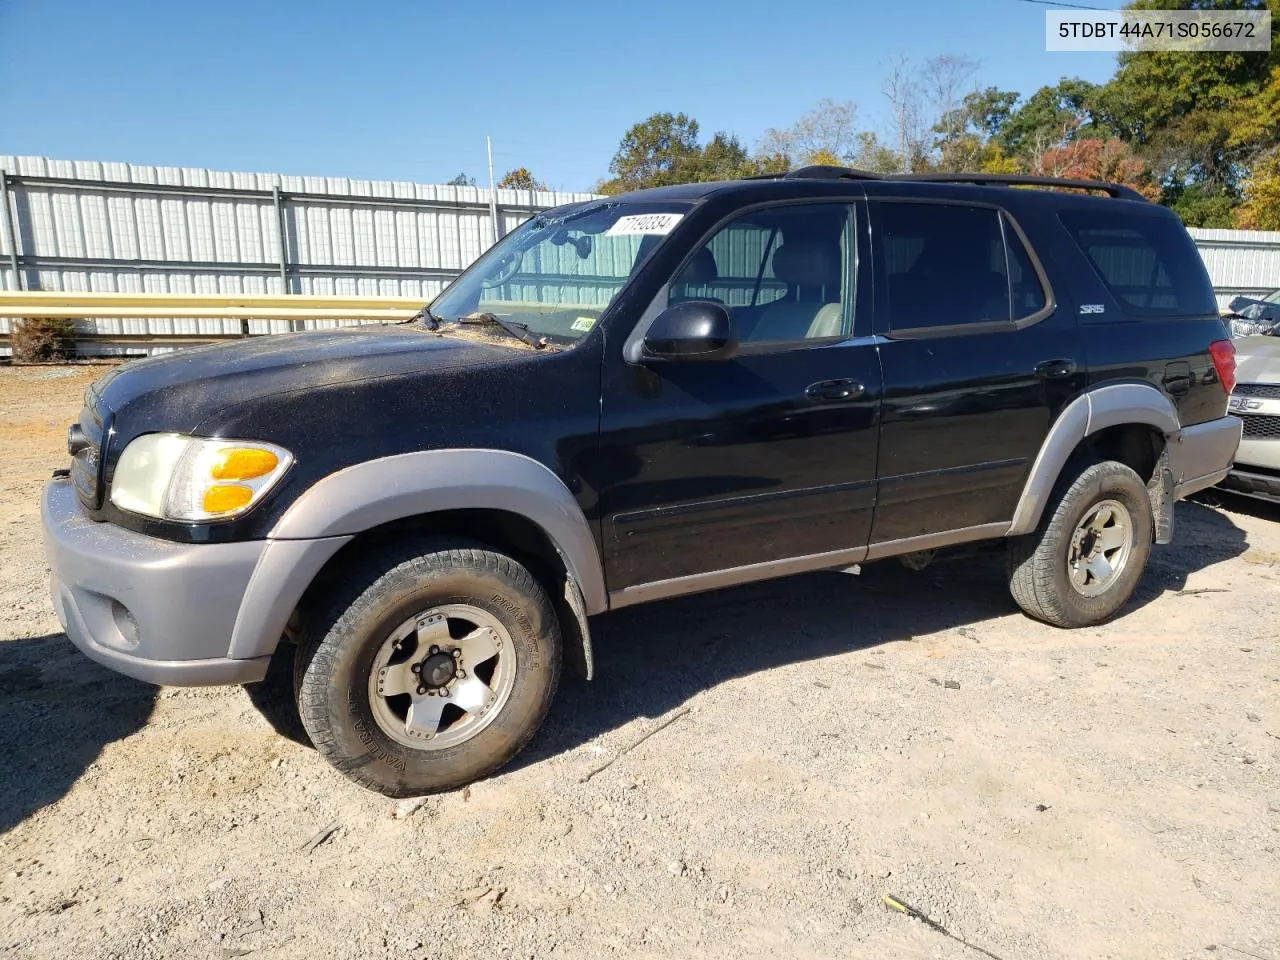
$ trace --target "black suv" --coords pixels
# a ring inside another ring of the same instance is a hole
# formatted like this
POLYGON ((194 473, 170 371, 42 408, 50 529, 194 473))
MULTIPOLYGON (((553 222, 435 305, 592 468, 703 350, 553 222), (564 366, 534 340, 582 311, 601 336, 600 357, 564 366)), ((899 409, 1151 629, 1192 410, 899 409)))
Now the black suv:
POLYGON ((1120 610, 1141 576, 1152 546, 1172 538, 1175 500, 1225 476, 1240 436, 1240 421, 1226 415, 1234 355, 1198 254, 1175 215, 1114 184, 978 176, 886 177, 820 166, 782 176, 647 190, 546 211, 505 237, 409 323, 274 336, 130 362, 92 385, 69 441, 73 465, 45 487, 43 514, 56 608, 70 638, 90 657, 131 676, 169 685, 260 681, 283 638, 290 641, 300 715, 318 750, 350 778, 393 796, 456 786, 494 770, 526 744, 548 711, 564 656, 591 675, 590 614, 743 582, 1005 537, 1012 597, 1029 615, 1064 628, 1098 623, 1120 610))

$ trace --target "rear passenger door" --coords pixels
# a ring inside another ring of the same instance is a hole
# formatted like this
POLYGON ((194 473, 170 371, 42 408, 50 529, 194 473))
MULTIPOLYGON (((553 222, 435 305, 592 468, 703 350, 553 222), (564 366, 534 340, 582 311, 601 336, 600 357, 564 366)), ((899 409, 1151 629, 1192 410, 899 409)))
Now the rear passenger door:
POLYGON ((1057 308, 1043 269, 1016 222, 997 206, 946 201, 880 199, 872 202, 873 255, 876 273, 876 331, 885 338, 879 349, 885 386, 879 454, 878 496, 871 541, 871 557, 896 542, 918 538, 922 548, 946 541, 998 535, 1012 517, 1021 489, 1055 412, 1085 381, 1083 358, 1076 356, 1074 317, 1057 308))

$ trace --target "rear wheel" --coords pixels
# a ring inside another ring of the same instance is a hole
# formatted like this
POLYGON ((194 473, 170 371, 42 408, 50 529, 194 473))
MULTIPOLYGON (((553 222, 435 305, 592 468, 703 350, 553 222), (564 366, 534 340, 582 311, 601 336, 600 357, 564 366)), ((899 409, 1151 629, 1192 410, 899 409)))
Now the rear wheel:
POLYGON ((502 554, 460 542, 440 542, 423 548, 399 550, 372 558, 354 578, 349 595, 335 600, 299 653, 294 677, 302 721, 319 752, 352 780, 391 796, 409 796, 455 787, 492 772, 513 757, 532 736, 544 718, 557 685, 561 658, 558 622, 545 592, 522 565, 502 554))
POLYGON ((1151 547, 1153 522, 1150 500, 1145 484, 1130 467, 1112 460, 1085 465, 1068 482, 1059 484, 1057 495, 1036 533, 1010 540, 1008 550, 1008 577, 1012 595, 1021 608, 1032 617, 1057 626, 1076 627, 1098 624, 1114 615, 1130 598, 1144 571, 1151 547))

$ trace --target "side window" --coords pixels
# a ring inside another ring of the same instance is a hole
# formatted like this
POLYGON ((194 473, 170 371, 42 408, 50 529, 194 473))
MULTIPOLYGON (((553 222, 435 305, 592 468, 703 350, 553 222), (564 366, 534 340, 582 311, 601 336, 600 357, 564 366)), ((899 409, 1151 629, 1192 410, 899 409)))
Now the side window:
POLYGON ((1033 315, 1047 306, 1047 295, 1021 239, 1006 218, 996 209, 949 204, 886 201, 879 204, 879 243, 883 259, 891 331, 1013 321, 1033 315))
POLYGON ((854 206, 846 204, 797 204, 755 210, 723 226, 692 256, 670 286, 670 303, 693 299, 712 299, 730 308, 736 335, 742 343, 783 343, 849 336, 852 328, 855 258, 854 206))
POLYGON ((1060 218, 1103 282, 1126 312, 1139 315, 1162 316, 1191 316, 1217 313, 1216 299, 1204 265, 1185 229, 1174 218, 1143 216, 1105 211, 1061 212, 1060 218))

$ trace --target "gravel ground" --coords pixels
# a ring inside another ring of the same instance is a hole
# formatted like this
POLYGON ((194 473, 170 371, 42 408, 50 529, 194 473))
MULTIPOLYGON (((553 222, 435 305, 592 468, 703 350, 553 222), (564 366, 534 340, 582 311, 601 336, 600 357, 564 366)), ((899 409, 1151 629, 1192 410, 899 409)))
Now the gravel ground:
POLYGON ((506 772, 459 792, 401 804, 360 790, 330 770, 299 736, 276 678, 252 688, 155 689, 101 670, 70 647, 50 609, 39 537, 38 490, 50 468, 64 463, 64 432, 97 369, 0 369, 0 955, 39 958, 296 958, 663 957, 966 957, 1031 958, 1280 958, 1280 656, 1280 510, 1240 500, 1180 504, 1176 545, 1159 548, 1127 615, 1106 627, 1063 633, 1015 613, 995 554, 909 571, 888 562, 860 575, 820 574, 630 609, 594 621, 599 678, 589 684, 568 676, 542 734, 506 772), (958 940, 882 905, 888 892, 926 913, 958 940))

